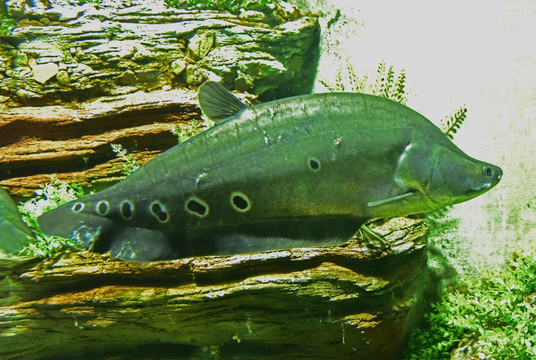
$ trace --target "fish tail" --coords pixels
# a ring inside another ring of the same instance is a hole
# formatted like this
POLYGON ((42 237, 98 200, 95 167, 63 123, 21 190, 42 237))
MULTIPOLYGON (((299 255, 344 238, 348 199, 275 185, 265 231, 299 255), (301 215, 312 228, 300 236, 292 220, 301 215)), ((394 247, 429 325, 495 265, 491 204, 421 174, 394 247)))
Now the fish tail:
POLYGON ((175 258, 179 255, 170 244, 168 237, 164 232, 158 230, 132 226, 127 226, 111 218, 93 213, 85 210, 86 205, 91 205, 78 201, 73 201, 43 214, 38 219, 39 228, 46 234, 58 236, 73 240, 77 246, 88 250, 102 253, 110 251, 111 255, 122 260, 149 261, 175 258))

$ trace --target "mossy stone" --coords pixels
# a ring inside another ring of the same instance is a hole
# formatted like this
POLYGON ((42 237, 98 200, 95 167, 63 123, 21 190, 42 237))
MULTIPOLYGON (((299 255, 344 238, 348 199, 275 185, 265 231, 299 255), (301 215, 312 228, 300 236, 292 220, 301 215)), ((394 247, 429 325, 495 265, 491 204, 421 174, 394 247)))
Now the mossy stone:
POLYGON ((198 33, 194 37, 190 39, 189 43, 188 48, 193 59, 198 60, 203 58, 214 48, 215 44, 215 34, 211 31, 206 31, 208 32, 198 33))
POLYGON ((28 63, 29 59, 27 54, 23 52, 19 52, 13 59, 13 65, 19 67, 24 67, 28 66, 29 62, 28 63))
POLYGON ((66 87, 70 85, 70 78, 68 72, 64 70, 60 70, 56 76, 56 79, 59 85, 63 87, 66 87))

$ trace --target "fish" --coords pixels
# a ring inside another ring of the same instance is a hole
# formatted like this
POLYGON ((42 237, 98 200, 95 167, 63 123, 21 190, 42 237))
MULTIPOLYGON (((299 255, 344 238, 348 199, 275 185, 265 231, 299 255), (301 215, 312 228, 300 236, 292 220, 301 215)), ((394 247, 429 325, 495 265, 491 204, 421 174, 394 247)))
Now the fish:
POLYGON ((23 221, 16 205, 4 188, 0 187, 0 254, 7 256, 15 255, 31 242, 33 238, 33 232, 23 221))
POLYGON ((110 252, 111 256, 124 260, 151 261, 197 256, 237 254, 289 248, 336 245, 346 243, 367 220, 428 212, 471 199, 493 188, 502 178, 502 168, 467 156, 434 124, 412 109, 389 99, 361 93, 327 93, 296 96, 248 106, 217 82, 206 82, 199 88, 198 99, 203 113, 215 122, 215 126, 160 154, 122 181, 92 195, 69 202, 40 216, 38 222, 43 233, 73 239, 79 246, 97 252, 110 252))

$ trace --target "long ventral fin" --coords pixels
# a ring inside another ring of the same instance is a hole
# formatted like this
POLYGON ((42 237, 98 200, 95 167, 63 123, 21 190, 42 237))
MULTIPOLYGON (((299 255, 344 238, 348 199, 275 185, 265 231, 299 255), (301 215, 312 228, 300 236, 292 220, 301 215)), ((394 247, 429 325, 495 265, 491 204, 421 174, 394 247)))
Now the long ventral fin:
POLYGON ((226 119, 234 115, 243 109, 247 107, 244 103, 218 83, 214 82, 206 82, 199 89, 198 97, 201 109, 205 113, 207 117, 219 124, 223 122, 222 120, 226 119))

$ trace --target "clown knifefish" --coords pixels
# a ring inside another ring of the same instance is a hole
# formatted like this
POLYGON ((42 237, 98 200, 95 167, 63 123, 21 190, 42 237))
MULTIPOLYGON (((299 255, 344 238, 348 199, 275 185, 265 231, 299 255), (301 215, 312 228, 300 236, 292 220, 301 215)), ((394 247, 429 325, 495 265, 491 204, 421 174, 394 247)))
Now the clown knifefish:
POLYGON ((439 129, 423 116, 403 105, 381 97, 355 93, 333 93, 296 96, 248 107, 217 83, 207 82, 199 90, 200 106, 207 116, 217 122, 216 126, 162 153, 124 180, 96 194, 67 203, 41 216, 38 222, 45 233, 71 238, 83 247, 100 252, 111 251, 112 256, 122 259, 146 261, 212 254, 230 254, 297 247, 339 244, 349 239, 365 221, 372 218, 400 216, 430 211, 474 198, 495 186, 503 174, 499 167, 469 157, 451 142, 439 129))

